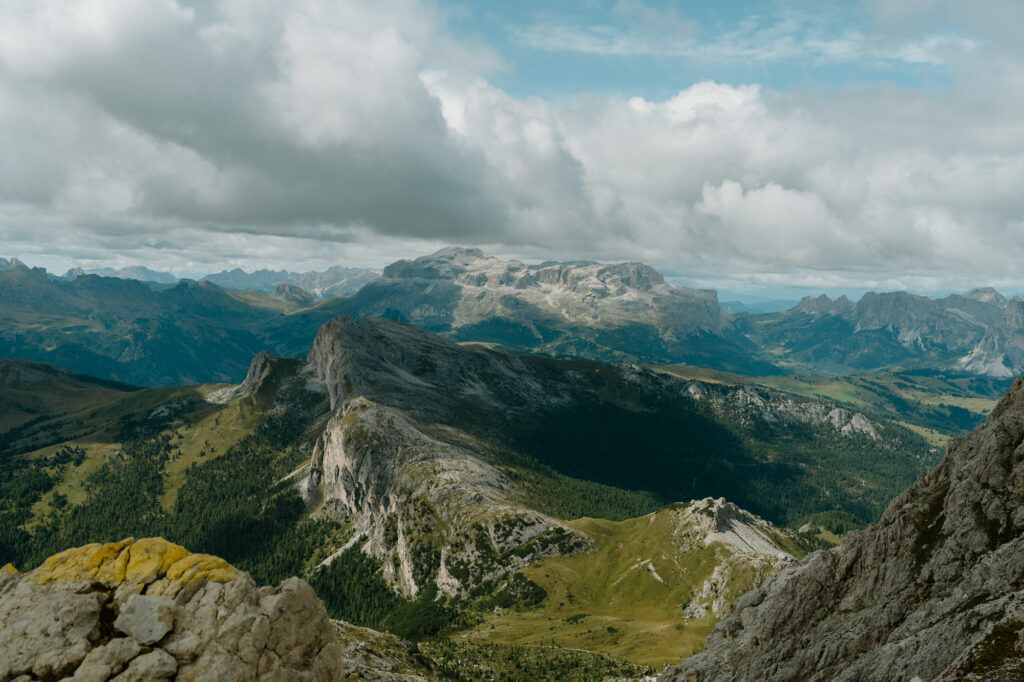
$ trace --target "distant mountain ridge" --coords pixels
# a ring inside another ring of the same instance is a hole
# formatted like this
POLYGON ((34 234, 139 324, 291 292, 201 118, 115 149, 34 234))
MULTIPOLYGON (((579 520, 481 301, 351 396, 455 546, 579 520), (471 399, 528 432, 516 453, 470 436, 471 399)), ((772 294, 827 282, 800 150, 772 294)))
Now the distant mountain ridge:
POLYGON ((339 296, 347 296, 353 294, 366 283, 380 276, 380 271, 366 268, 333 266, 324 271, 292 272, 285 270, 260 269, 250 273, 238 268, 204 276, 200 281, 208 281, 225 288, 240 290, 253 290, 270 293, 283 284, 291 285, 303 289, 318 300, 339 296))
POLYGON ((164 284, 176 284, 180 278, 169 272, 153 270, 144 266, 130 266, 116 269, 108 267, 87 269, 79 267, 68 269, 63 278, 72 280, 83 275, 96 275, 104 277, 112 277, 164 284))
POLYGON ((810 367, 822 372, 868 371, 893 367, 950 370, 1008 378, 1024 371, 1024 297, 1008 299, 992 288, 982 288, 935 299, 906 292, 868 293, 854 303, 844 296, 834 300, 825 295, 804 298, 792 309, 771 314, 743 316, 737 319, 737 328, 763 352, 782 359, 782 365, 810 367))
POLYGON ((0 273, 0 356, 54 363, 77 372, 137 384, 178 384, 214 380, 235 380, 244 374, 247 358, 265 346, 255 331, 261 322, 281 314, 282 301, 241 296, 210 284, 185 281, 156 291, 142 281, 87 275, 68 280, 50 277, 45 270, 17 264, 0 273))
POLYGON ((495 343, 518 351, 619 362, 685 362, 758 373, 777 372, 770 363, 756 359, 748 341, 731 333, 731 318, 720 309, 715 291, 673 287, 653 268, 642 263, 552 262, 533 265, 486 256, 481 250, 451 247, 413 260, 400 260, 385 268, 381 277, 366 284, 358 293, 332 307, 336 315, 382 317, 410 323, 458 341, 495 343))
POLYGON ((479 249, 449 247, 427 256, 394 262, 382 271, 335 267, 321 273, 235 270, 177 283, 142 282, 124 277, 171 277, 145 268, 118 271, 118 278, 69 272, 65 279, 15 261, 0 260, 0 320, 0 355, 52 362, 83 373, 144 384, 240 379, 251 354, 264 347, 287 357, 303 357, 320 325, 339 315, 380 317, 411 323, 455 341, 497 344, 521 352, 622 363, 683 364, 760 376, 790 372, 822 374, 849 374, 887 370, 932 370, 1007 378, 1024 371, 1024 297, 1007 298, 989 287, 935 299, 904 292, 868 293, 855 303, 847 298, 806 297, 791 309, 762 314, 745 312, 718 299, 715 291, 672 286, 653 268, 642 263, 552 262, 530 264, 488 256, 479 249), (196 318, 205 320, 190 349, 191 331, 196 318), (222 340, 208 353, 202 344, 214 336, 222 340), (159 345, 176 345, 174 355, 164 356, 159 345), (147 367, 133 361, 142 354, 153 358, 147 367), (212 315, 215 308, 234 310, 231 315, 212 315), (147 349, 130 350, 147 338, 147 349))
MULTIPOLYGON (((286 270, 275 270, 263 269, 250 272, 238 268, 205 275, 198 281, 209 281, 225 289, 258 291, 271 294, 282 284, 290 285, 305 290, 317 301, 337 296, 347 296, 355 292, 364 284, 380 275, 380 271, 368 268, 333 266, 324 271, 291 272, 286 270)), ((64 274, 63 279, 71 280, 84 275, 93 275, 173 285, 184 279, 170 272, 154 270, 144 266, 131 266, 122 268, 71 268, 64 274)), ((18 260, 10 261, 0 259, 0 272, 9 269, 18 260)))

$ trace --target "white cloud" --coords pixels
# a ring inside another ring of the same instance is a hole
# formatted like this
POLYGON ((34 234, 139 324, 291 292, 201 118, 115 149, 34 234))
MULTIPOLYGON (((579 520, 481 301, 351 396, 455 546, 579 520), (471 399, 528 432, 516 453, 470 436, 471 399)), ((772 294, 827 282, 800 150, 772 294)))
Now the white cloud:
MULTIPOLYGON (((694 84, 665 99, 582 94, 559 102, 513 96, 487 81, 502 60, 489 49, 453 37, 440 10, 414 1, 228 0, 192 5, 171 1, 12 2, 0 6, 0 44, 0 235, 7 254, 97 261, 112 253, 151 265, 196 271, 218 263, 309 267, 339 261, 378 264, 447 242, 470 243, 529 258, 640 258, 677 271, 745 273, 759 281, 931 281, 944 277, 1012 278, 1024 256, 1024 120, 1024 62, 993 32, 967 57, 953 44, 961 75, 944 91, 906 91, 891 85, 780 93, 759 85, 694 84)), ((813 45, 805 25, 799 41, 788 28, 754 22, 737 30, 734 58, 810 50, 824 59, 852 59, 892 51, 892 59, 929 61, 959 39, 939 20, 915 34, 894 15, 880 38, 850 32, 813 45)), ((634 18, 646 44, 663 49, 670 35, 695 40, 692 24, 645 14, 643 5, 623 3, 619 11, 634 18)))

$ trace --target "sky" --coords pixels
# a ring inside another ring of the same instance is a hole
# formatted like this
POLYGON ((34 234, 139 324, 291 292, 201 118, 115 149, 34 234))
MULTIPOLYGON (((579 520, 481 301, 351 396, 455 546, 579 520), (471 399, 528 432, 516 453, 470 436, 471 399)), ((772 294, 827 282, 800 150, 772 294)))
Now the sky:
POLYGON ((188 275, 233 268, 324 269, 332 265, 379 266, 457 243, 524 260, 642 260, 659 268, 672 282, 774 296, 903 289, 936 294, 990 284, 1012 293, 1024 291, 1024 100, 1024 4, 1016 0, 737 0, 732 2, 556 0, 508 3, 405 0, 6 0, 0 4, 0 255, 51 268, 141 265, 188 275))

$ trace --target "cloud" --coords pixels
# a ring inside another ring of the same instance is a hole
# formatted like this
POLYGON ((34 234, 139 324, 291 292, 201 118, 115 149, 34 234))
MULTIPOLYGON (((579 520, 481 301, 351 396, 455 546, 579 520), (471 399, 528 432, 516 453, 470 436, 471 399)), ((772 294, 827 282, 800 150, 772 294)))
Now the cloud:
MULTIPOLYGON (((946 89, 913 91, 886 84, 778 92, 764 86, 699 82, 663 99, 570 93, 558 101, 510 95, 493 84, 491 76, 505 64, 490 48, 454 35, 442 10, 413 0, 229 0, 192 4, 171 0, 83 0, 79 2, 12 0, 1 5, 0 53, 0 239, 11 254, 64 260, 135 262, 193 272, 233 265, 322 267, 335 262, 377 264, 449 243, 470 243, 524 258, 644 259, 670 270, 741 276, 758 281, 936 281, 944 277, 1013 278, 1024 255, 1024 121, 1024 61, 991 22, 975 21, 978 48, 967 50, 938 3, 921 33, 892 12, 878 19, 881 33, 826 33, 798 17, 791 26, 757 20, 736 28, 734 46, 719 39, 720 58, 770 58, 809 51, 822 59, 947 60, 957 79, 946 89)), ((617 10, 635 33, 601 37, 628 51, 708 39, 684 18, 651 14, 639 3, 621 3, 617 10)))
POLYGON ((324 226, 370 225, 385 234, 466 237, 484 225, 506 224, 505 208, 484 189, 487 172, 476 151, 453 140, 435 101, 418 77, 427 58, 456 71, 462 63, 485 69, 498 61, 492 54, 449 38, 442 19, 415 2, 222 2, 205 14, 170 0, 155 3, 91 0, 87 2, 5 4, 0 22, 15 27, 0 46, 4 92, 14 103, 4 113, 14 158, 0 186, 2 197, 62 208, 71 218, 134 215, 207 223, 210 227, 254 232, 321 231, 324 226), (64 135, 58 145, 39 141, 48 137, 42 124, 64 135), (25 167, 37 169, 30 187, 22 176, 25 167), (50 122, 32 120, 40 110, 50 122))

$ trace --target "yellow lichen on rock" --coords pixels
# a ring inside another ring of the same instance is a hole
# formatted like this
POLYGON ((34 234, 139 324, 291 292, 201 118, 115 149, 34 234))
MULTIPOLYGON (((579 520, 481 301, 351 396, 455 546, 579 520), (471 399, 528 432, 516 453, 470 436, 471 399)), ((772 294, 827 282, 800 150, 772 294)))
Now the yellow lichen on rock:
POLYGON ((162 538, 144 538, 133 544, 129 549, 129 557, 124 579, 129 582, 149 583, 165 575, 172 565, 190 555, 184 547, 167 541, 162 538))
POLYGON ((238 576, 241 573, 222 558, 204 554, 190 554, 168 567, 166 574, 168 580, 181 583, 188 583, 198 580, 208 580, 216 582, 227 582, 238 576))
POLYGON ((11 564, 9 563, 0 568, 0 575, 16 574, 18 573, 17 569, 11 564))
POLYGON ((119 583, 123 582, 128 558, 128 548, 133 542, 132 537, 119 542, 111 543, 94 543, 77 548, 70 549, 50 557, 39 567, 29 574, 32 579, 41 584, 45 584, 52 581, 74 581, 93 580, 101 582, 119 583))
POLYGON ((138 541, 129 538, 115 543, 95 543, 64 551, 49 558, 39 567, 30 573, 29 577, 40 584, 56 581, 66 582, 93 581, 111 584, 148 584, 165 577, 170 582, 189 583, 199 580, 226 582, 238 576, 240 572, 223 559, 205 554, 191 554, 185 548, 160 538, 145 538, 138 541))

